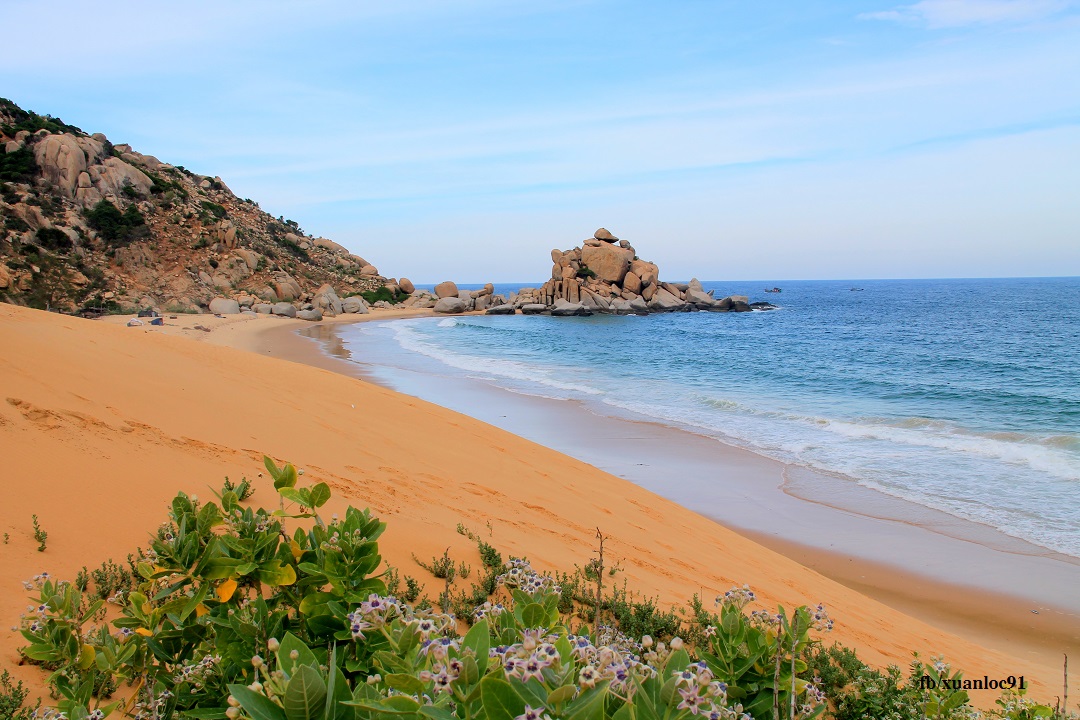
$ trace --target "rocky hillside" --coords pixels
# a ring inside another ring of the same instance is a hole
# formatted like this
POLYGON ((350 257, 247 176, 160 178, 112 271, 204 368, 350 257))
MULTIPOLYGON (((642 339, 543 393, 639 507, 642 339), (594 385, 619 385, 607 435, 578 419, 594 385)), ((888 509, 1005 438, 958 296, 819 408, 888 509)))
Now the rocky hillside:
POLYGON ((375 291, 393 298, 399 297, 398 281, 382 277, 372 264, 330 240, 306 235, 295 222, 270 216, 253 201, 236 197, 219 177, 203 176, 113 142, 100 133, 90 135, 55 118, 24 111, 8 100, 0 99, 0 300, 38 308, 89 314, 154 308, 160 312, 206 312, 214 297, 237 298, 241 304, 311 302, 375 291))

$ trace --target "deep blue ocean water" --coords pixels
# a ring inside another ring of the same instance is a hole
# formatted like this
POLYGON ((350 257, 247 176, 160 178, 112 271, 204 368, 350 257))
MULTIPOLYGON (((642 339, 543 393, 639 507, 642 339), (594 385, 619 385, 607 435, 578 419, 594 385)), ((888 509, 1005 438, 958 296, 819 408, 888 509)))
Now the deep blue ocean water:
MULTIPOLYGON (((342 337, 380 336, 439 365, 442 372, 466 375, 522 393, 582 401, 595 411, 646 418, 701 433, 786 462, 810 467, 923 505, 986 524, 1050 549, 1080 557, 1080 278, 1014 279, 799 281, 781 283, 782 293, 761 292, 776 283, 705 282, 720 297, 735 293, 779 304, 779 310, 736 314, 692 313, 630 317, 553 318, 542 316, 436 318, 351 326, 342 337)), ((518 288, 497 285, 497 293, 518 288)))

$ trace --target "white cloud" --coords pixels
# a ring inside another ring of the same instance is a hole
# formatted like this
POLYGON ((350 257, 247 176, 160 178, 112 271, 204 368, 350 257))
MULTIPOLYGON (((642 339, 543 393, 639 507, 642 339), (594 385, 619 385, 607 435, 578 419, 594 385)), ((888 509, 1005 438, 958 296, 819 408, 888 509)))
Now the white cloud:
POLYGON ((1003 23, 1015 24, 1041 20, 1066 10, 1077 5, 1076 0, 922 0, 913 4, 901 6, 885 11, 860 14, 861 19, 883 20, 915 25, 925 26, 931 29, 939 29, 1003 23))

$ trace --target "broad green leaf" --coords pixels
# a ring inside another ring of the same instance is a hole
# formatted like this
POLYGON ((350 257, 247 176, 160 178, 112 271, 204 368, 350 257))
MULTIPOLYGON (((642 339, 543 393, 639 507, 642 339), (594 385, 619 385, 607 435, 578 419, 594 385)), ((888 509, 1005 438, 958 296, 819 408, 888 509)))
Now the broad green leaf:
POLYGON ((969 696, 966 691, 961 690, 949 696, 942 705, 942 710, 947 713, 955 709, 968 702, 969 696))
POLYGON ((483 619, 474 625, 464 637, 462 643, 463 647, 472 649, 475 653, 475 658, 479 674, 484 675, 488 665, 490 646, 490 630, 487 620, 483 619))
POLYGON ((565 685, 555 689, 548 695, 547 702, 548 706, 557 706, 566 702, 572 699, 576 693, 577 689, 575 685, 565 685))
POLYGON ((523 608, 521 615, 522 624, 527 628, 535 628, 545 626, 547 618, 547 613, 542 605, 535 603, 530 603, 523 608))
POLYGON ((295 665, 300 665, 312 667, 316 667, 318 663, 316 656, 303 641, 288 631, 279 642, 279 647, 275 654, 278 662, 278 667, 291 676, 295 665), (297 657, 295 661, 290 658, 293 651, 297 651, 297 657))
POLYGON ((305 595, 299 606, 299 610, 302 614, 309 615, 313 613, 321 613, 325 611, 327 603, 335 599, 334 595, 330 593, 318 592, 305 595))
POLYGON ((484 715, 487 720, 513 720, 524 712, 524 703, 508 682, 493 675, 488 675, 480 682, 480 694, 484 715))
POLYGON ((324 482, 320 482, 311 488, 310 500, 312 507, 316 508, 320 507, 330 499, 331 495, 331 491, 328 485, 324 482))
POLYGON ((604 707, 610 681, 605 681, 586 691, 570 704, 562 715, 563 720, 604 720, 604 707))
POLYGON ((266 697, 249 689, 242 684, 228 685, 230 694, 239 702, 242 709, 255 720, 287 720, 285 711, 266 697))
POLYGON ((683 671, 690 665, 690 658, 686 650, 678 650, 671 655, 666 665, 665 673, 669 676, 683 671))
POLYGON ((306 498, 303 494, 304 490, 298 490, 291 487, 281 487, 278 491, 281 496, 287 500, 300 504, 308 504, 305 502, 306 498))
POLYGON ((290 565, 282 565, 276 561, 265 565, 255 574, 259 581, 271 586, 285 586, 293 584, 296 580, 296 574, 294 568, 290 565))
POLYGON ((444 707, 434 706, 424 706, 419 709, 419 713, 434 720, 457 720, 457 716, 456 716, 444 707))
POLYGON ((296 484, 298 475, 295 467, 291 463, 287 463, 279 472, 275 480, 275 489, 280 490, 284 488, 293 488, 296 484))
POLYGON ((390 687, 410 695, 419 695, 423 693, 425 689, 424 683, 414 676, 406 673, 392 673, 385 676, 384 681, 390 687))
POLYGON ((327 688, 318 671, 306 665, 302 665, 295 669, 289 680, 282 702, 285 710, 287 720, 313 720, 320 717, 326 700, 327 688))

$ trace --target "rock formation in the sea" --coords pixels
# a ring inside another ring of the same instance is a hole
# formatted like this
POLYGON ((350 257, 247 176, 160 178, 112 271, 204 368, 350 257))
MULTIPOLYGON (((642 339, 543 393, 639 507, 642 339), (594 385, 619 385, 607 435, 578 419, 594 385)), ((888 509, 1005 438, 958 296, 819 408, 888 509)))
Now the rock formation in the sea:
MULTIPOLYGON (((605 228, 599 228, 579 246, 566 250, 555 249, 551 251, 552 270, 550 279, 537 288, 523 288, 508 298, 506 303, 526 314, 549 313, 556 316, 590 315, 596 313, 623 314, 642 314, 699 310, 717 312, 742 312, 773 307, 765 303, 750 305, 746 296, 732 296, 720 299, 715 298, 712 291, 706 292, 696 278, 687 283, 663 282, 657 265, 639 258, 635 249, 628 241, 618 238, 605 228)), ((487 310, 491 314, 503 314, 509 311, 497 307, 487 310)))

